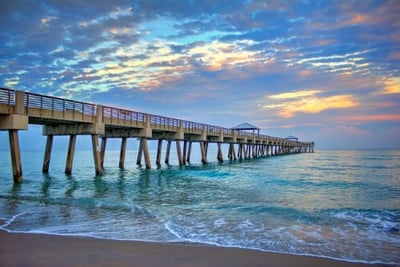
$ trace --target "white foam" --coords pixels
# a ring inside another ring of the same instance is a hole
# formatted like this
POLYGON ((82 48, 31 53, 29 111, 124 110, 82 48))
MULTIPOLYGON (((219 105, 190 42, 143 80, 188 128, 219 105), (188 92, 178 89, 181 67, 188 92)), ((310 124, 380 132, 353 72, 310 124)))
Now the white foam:
POLYGON ((5 222, 6 223, 2 225, 1 228, 4 228, 8 226, 13 222, 19 217, 28 213, 29 212, 23 212, 15 215, 11 218, 5 222))

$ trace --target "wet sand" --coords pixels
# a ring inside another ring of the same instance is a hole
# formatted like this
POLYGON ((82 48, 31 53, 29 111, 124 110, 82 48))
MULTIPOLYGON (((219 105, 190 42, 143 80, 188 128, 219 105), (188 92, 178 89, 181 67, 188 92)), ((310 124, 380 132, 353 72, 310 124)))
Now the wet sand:
POLYGON ((294 266, 323 266, 346 267, 355 266, 385 266, 340 261, 315 257, 290 255, 235 248, 225 248, 203 245, 176 243, 161 243, 109 240, 85 237, 48 235, 44 234, 30 234, 10 233, 0 230, 0 267, 21 266, 27 267, 34 266, 42 267, 59 266, 119 266, 195 266, 269 266, 273 267, 294 266))

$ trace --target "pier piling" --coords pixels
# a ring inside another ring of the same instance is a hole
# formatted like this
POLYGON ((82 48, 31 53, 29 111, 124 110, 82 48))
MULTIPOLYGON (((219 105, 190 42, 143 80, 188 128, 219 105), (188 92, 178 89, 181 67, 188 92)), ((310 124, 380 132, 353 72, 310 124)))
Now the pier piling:
POLYGON ((53 141, 54 136, 52 135, 48 135, 47 138, 45 150, 44 160, 43 163, 42 172, 44 173, 48 173, 50 164, 53 141))
POLYGON ((98 140, 98 136, 97 134, 93 134, 91 135, 92 139, 92 146, 94 162, 95 169, 96 175, 102 175, 103 173, 103 169, 101 165, 101 159, 98 140))
POLYGON ((67 155, 65 172, 67 175, 71 175, 72 171, 73 160, 74 156, 76 140, 76 136, 75 134, 71 134, 69 139, 69 143, 67 155))
POLYGON ((158 142, 157 150, 156 163, 157 166, 160 166, 161 164, 162 148, 162 144, 163 140, 161 139, 159 139, 158 142))
POLYGON ((106 152, 107 139, 106 137, 102 137, 101 142, 101 149, 100 153, 101 161, 101 167, 104 168, 105 150, 106 152))
POLYGON ((199 141, 201 153, 201 160, 203 164, 206 164, 207 162, 207 154, 206 143, 205 141, 201 141, 200 143, 199 141))
POLYGON ((141 141, 142 145, 141 145, 145 160, 145 165, 146 169, 151 169, 150 157, 149 152, 147 138, 143 137, 142 136, 141 141))
POLYGON ((221 143, 219 141, 217 144, 218 150, 217 155, 217 159, 219 162, 223 162, 223 155, 221 147, 221 143))
POLYGON ((182 157, 183 161, 184 166, 185 165, 187 160, 187 153, 188 141, 186 140, 184 140, 183 151, 183 159, 182 157))
POLYGON ((181 145, 179 140, 176 140, 176 145, 177 153, 179 164, 180 165, 184 165, 184 163, 182 154, 181 145))
POLYGON ((126 148, 127 144, 127 137, 122 137, 121 142, 120 154, 119 161, 119 167, 120 169, 124 169, 125 167, 126 148))
POLYGON ((140 166, 141 164, 143 149, 143 143, 140 138, 140 141, 138 151, 136 164, 140 166))
POLYGON ((189 141, 187 155, 187 159, 186 160, 189 164, 191 156, 192 143, 193 142, 189 141))
POLYGON ((171 145, 171 140, 168 140, 167 145, 166 153, 165 158, 165 164, 169 164, 169 160, 171 145))
POLYGON ((13 174, 13 178, 15 183, 21 183, 23 180, 22 165, 20 152, 20 148, 18 134, 18 130, 9 130, 9 137, 10 149, 12 166, 13 174))

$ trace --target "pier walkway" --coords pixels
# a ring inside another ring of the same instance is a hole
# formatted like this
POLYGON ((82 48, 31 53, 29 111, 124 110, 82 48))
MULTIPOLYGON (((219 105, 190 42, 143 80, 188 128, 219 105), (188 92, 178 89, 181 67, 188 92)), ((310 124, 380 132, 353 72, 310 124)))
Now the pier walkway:
POLYGON ((4 88, 0 88, 0 130, 8 130, 9 136, 10 150, 14 182, 22 182, 23 178, 18 131, 28 129, 29 124, 43 125, 43 135, 47 136, 43 165, 43 172, 48 172, 50 163, 53 140, 54 136, 63 135, 69 135, 69 143, 66 164, 65 173, 71 173, 77 135, 91 135, 95 171, 97 175, 102 175, 107 138, 121 138, 121 145, 119 167, 124 168, 127 138, 138 138, 140 141, 136 164, 141 165, 143 155, 146 168, 151 168, 151 163, 147 140, 158 140, 156 160, 157 165, 161 165, 162 147, 163 141, 167 142, 165 157, 165 164, 169 163, 171 143, 176 142, 177 157, 181 166, 190 161, 192 143, 196 142, 200 144, 201 160, 204 164, 207 163, 207 149, 209 143, 216 143, 218 147, 217 158, 221 163, 224 159, 221 144, 229 144, 228 159, 233 160, 256 157, 281 155, 293 153, 314 152, 314 143, 297 141, 211 125, 150 114, 124 109, 89 103, 81 102, 67 99, 4 88), (180 146, 183 141, 183 150, 180 146), (98 145, 101 138, 101 146, 98 145))

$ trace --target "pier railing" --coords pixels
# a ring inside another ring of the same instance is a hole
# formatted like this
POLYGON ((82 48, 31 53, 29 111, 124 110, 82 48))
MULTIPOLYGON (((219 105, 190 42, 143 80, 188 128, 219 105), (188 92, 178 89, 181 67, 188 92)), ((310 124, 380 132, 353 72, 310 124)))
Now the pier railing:
POLYGON ((26 92, 24 99, 24 106, 26 110, 26 115, 33 116, 43 118, 67 120, 87 122, 94 122, 96 117, 96 105, 88 103, 65 99, 61 98, 26 92))
POLYGON ((180 125, 180 121, 179 119, 171 118, 163 116, 155 115, 151 114, 149 115, 150 119, 150 122, 152 126, 152 128, 154 128, 158 130, 175 131, 179 129, 180 125))
POLYGON ((15 103, 15 96, 14 98, 15 91, 10 89, 2 88, 0 86, 0 113, 7 114, 9 114, 13 112, 13 110, 15 103))
POLYGON ((102 114, 103 122, 107 124, 118 125, 123 126, 142 127, 145 125, 146 121, 146 114, 144 113, 129 110, 117 108, 106 106, 102 106, 102 114))

